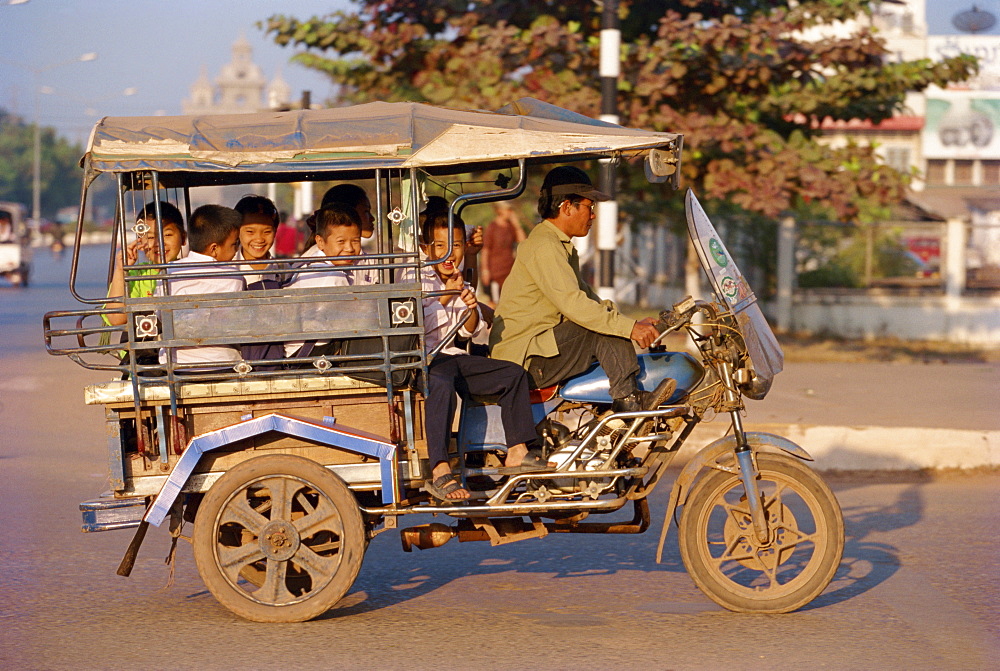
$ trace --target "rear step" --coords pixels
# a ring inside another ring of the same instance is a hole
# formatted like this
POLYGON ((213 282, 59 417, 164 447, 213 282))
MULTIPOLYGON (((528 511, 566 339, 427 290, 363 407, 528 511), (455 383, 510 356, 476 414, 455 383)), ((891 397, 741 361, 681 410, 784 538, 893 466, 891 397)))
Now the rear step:
POLYGON ((82 532, 96 532, 121 529, 136 528, 142 520, 147 508, 147 497, 135 497, 116 499, 108 497, 84 502, 79 505, 82 515, 82 532))

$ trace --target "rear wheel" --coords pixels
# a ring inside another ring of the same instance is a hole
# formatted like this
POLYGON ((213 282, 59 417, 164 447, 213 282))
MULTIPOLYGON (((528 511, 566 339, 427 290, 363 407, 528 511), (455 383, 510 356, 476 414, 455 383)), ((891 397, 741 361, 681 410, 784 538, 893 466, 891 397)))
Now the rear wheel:
POLYGON ((363 520, 354 495, 338 476, 311 460, 289 455, 273 455, 254 458, 227 471, 203 498, 194 523, 193 548, 195 563, 208 590, 228 609, 246 619, 263 622, 298 622, 317 617, 337 603, 352 585, 360 568, 366 546, 363 520))
POLYGON ((759 486, 770 533, 766 541, 760 542, 754 533, 743 485, 738 474, 714 471, 702 478, 695 486, 682 513, 679 526, 679 547, 684 564, 697 586, 715 602, 730 610, 741 612, 783 613, 802 607, 821 593, 831 581, 839 565, 844 546, 844 530, 841 510, 833 493, 820 477, 796 458, 780 454, 758 453, 759 486))

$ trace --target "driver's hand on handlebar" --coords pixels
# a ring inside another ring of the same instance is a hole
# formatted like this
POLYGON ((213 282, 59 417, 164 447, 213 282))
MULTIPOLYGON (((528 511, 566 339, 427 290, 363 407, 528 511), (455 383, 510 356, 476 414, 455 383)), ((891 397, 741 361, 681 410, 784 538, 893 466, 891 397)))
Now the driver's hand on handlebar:
POLYGON ((659 331, 653 325, 656 320, 652 318, 647 318, 636 322, 632 329, 630 337, 634 341, 642 348, 648 348, 659 335, 659 331))

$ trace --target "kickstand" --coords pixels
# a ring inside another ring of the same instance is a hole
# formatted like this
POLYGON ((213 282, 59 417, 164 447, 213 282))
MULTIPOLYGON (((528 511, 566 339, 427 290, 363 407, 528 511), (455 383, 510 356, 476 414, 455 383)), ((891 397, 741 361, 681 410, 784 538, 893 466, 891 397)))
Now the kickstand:
POLYGON ((119 576, 128 577, 132 571, 137 557, 138 552, 148 529, 149 523, 144 520, 139 523, 139 525, 126 551, 116 572, 119 576))

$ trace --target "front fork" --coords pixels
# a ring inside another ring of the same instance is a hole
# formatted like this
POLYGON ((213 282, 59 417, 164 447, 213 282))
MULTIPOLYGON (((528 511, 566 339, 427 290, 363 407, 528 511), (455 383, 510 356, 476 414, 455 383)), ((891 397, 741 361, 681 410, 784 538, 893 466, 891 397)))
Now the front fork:
POLYGON ((732 411, 732 417, 734 432, 737 444, 734 450, 739 469, 740 477, 743 483, 750 510, 750 514, 755 536, 760 543, 767 543, 769 536, 766 516, 758 485, 758 472, 755 466, 751 449, 746 438, 738 411, 732 411))
POLYGON ((766 516, 758 485, 758 478, 759 474, 755 465, 751 448, 746 438, 740 413, 741 404, 738 392, 733 386, 732 364, 726 363, 721 366, 726 392, 726 397, 729 407, 733 408, 730 412, 736 445, 734 452, 739 468, 739 472, 748 501, 753 529, 758 542, 767 543, 769 536, 766 516))

